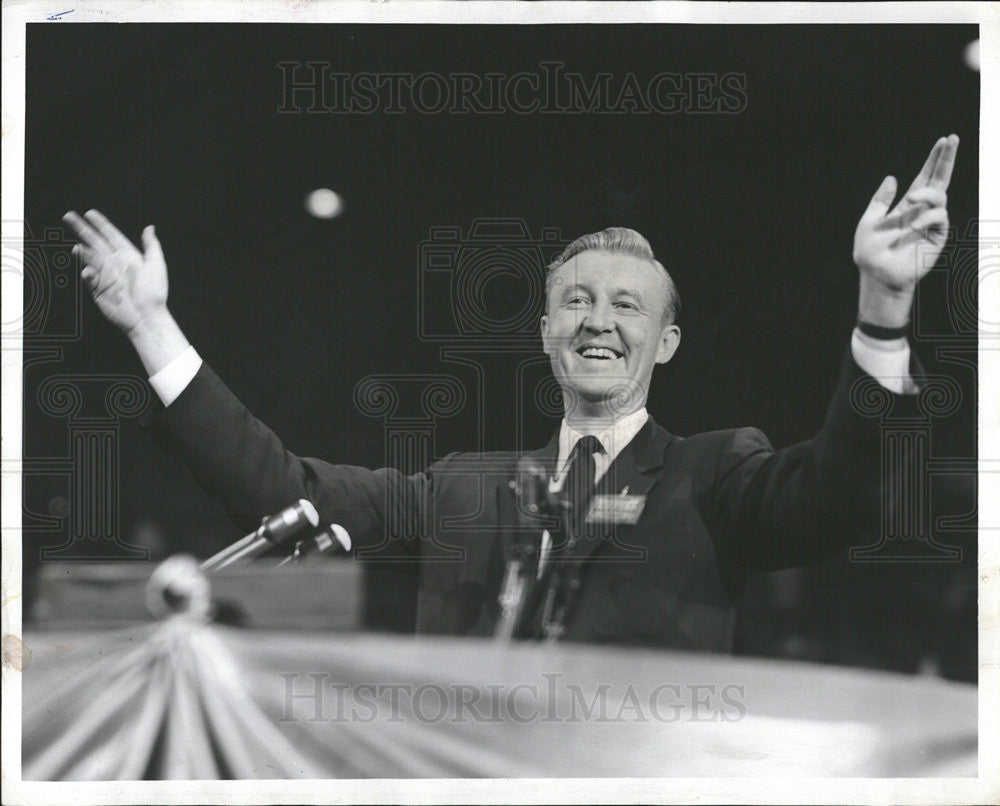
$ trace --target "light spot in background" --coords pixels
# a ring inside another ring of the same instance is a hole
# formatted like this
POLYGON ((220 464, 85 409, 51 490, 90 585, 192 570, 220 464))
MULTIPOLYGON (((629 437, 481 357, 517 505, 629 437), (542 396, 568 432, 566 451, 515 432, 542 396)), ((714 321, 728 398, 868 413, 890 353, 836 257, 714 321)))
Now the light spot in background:
POLYGON ((965 49, 964 54, 964 59, 967 66, 972 70, 980 72, 980 40, 976 39, 969 43, 965 49))
POLYGON ((332 190, 327 188, 319 188, 306 195, 305 206, 309 214, 317 218, 330 219, 338 216, 343 210, 344 206, 340 196, 332 190))

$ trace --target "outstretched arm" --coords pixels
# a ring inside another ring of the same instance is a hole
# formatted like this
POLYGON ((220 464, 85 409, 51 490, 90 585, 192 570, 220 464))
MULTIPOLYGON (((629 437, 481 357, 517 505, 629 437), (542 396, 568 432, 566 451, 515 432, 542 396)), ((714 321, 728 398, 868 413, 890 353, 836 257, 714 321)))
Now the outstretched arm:
MULTIPOLYGON (((286 450, 277 436, 250 414, 207 366, 199 372, 200 358, 193 370, 168 399, 160 398, 170 406, 148 425, 153 438, 187 465, 203 488, 222 502, 230 516, 244 529, 253 528, 261 518, 303 497, 315 503, 324 522, 342 523, 361 546, 376 544, 387 535, 395 537, 392 524, 404 523, 412 536, 418 528, 420 511, 408 502, 424 501, 429 484, 428 474, 404 476, 392 470, 372 471, 301 458, 286 450), (188 384, 198 371, 198 382, 188 384)), ((81 276, 103 316, 129 338, 151 377, 177 362, 191 347, 167 308, 168 285, 165 258, 152 226, 143 229, 141 251, 99 212, 92 210, 82 216, 70 211, 63 219, 82 241, 74 248, 84 264, 81 276)), ((418 542, 393 540, 388 548, 394 553, 414 553, 418 542)))
POLYGON ((71 210, 63 219, 81 241, 73 249, 84 265, 81 276, 97 306, 106 319, 125 334, 136 350, 148 374, 154 375, 183 353, 190 345, 167 308, 168 287, 167 266, 153 226, 143 229, 141 251, 104 216, 96 210, 90 210, 81 216, 71 210))
MULTIPOLYGON (((719 482, 716 488, 715 516, 745 565, 769 570, 812 562, 877 533, 881 509, 892 504, 884 499, 880 418, 863 416, 852 396, 864 370, 888 387, 884 379, 853 351, 855 362, 846 361, 822 428, 813 438, 776 452, 761 432, 747 428, 735 432, 720 457, 719 482)), ((897 191, 896 180, 890 176, 883 181, 857 226, 853 256, 860 273, 859 321, 892 331, 907 326, 917 284, 937 261, 947 238, 946 192, 954 166, 958 137, 939 138, 923 167, 903 197, 893 206, 897 191)), ((868 360, 879 351, 892 352, 895 340, 908 357, 906 337, 891 340, 872 339, 868 360)), ((893 407, 913 405, 904 397, 894 401, 893 407)), ((888 375, 904 374, 905 367, 888 375)))

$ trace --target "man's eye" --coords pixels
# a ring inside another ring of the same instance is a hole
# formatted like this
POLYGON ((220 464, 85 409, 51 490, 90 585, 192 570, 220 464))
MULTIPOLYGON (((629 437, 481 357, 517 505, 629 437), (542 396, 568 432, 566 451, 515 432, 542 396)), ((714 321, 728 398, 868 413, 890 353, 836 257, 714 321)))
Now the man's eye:
POLYGON ((586 298, 580 297, 573 297, 575 298, 570 298, 567 302, 568 305, 577 305, 586 304, 587 301, 586 298))
POLYGON ((638 307, 634 303, 626 301, 620 301, 615 303, 615 307, 628 310, 638 310, 638 307))

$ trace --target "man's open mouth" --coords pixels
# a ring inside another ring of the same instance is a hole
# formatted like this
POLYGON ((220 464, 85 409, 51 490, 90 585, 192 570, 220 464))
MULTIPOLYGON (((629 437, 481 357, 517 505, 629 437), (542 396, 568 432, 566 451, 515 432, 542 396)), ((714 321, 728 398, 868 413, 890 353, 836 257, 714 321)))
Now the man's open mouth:
POLYGON ((597 346, 582 346, 575 351, 584 358, 595 360, 614 360, 622 358, 623 354, 609 347, 597 346))

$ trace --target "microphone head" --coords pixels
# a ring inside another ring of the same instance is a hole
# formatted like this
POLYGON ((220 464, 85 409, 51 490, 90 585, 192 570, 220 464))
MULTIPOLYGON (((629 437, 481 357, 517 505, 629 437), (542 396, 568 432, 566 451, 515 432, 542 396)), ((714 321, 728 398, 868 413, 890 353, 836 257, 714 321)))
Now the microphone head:
POLYGON ((314 505, 306 499, 300 499, 297 503, 264 520, 262 527, 263 536, 274 543, 280 543, 298 535, 305 529, 315 529, 319 524, 319 515, 314 505))
POLYGON ((352 541, 350 536, 346 529, 338 524, 331 523, 313 539, 317 549, 321 554, 334 553, 350 553, 352 549, 352 541))
POLYGON ((312 527, 318 527, 320 519, 319 515, 314 505, 309 501, 305 499, 299 499, 297 506, 302 514, 308 521, 312 527))
POLYGON ((352 541, 350 535, 346 529, 338 524, 330 524, 329 530, 337 539, 344 551, 348 553, 352 551, 352 541))
POLYGON ((531 522, 540 517, 550 514, 549 487, 549 479, 547 471, 544 465, 536 459, 529 457, 523 457, 518 460, 514 487, 516 492, 519 512, 521 518, 531 522))

